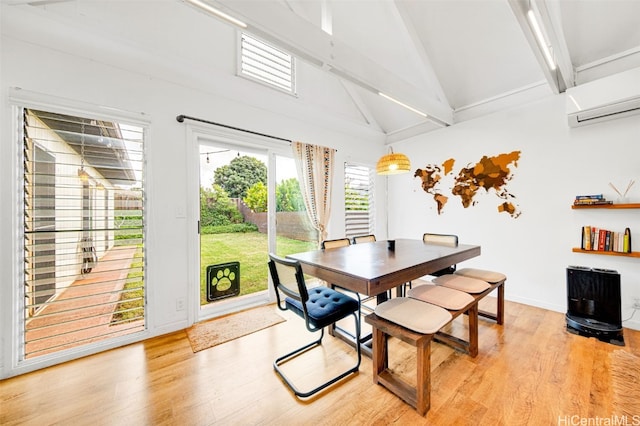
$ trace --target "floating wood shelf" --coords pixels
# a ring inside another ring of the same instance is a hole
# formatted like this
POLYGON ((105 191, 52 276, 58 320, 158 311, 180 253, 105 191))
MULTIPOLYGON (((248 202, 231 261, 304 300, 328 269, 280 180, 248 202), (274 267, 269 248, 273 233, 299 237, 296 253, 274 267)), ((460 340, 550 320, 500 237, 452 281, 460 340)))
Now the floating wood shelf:
POLYGON ((640 252, 629 252, 631 253, 618 252, 598 250, 586 250, 579 248, 572 248, 572 252, 591 254, 596 254, 614 256, 631 257, 640 258, 640 252))
POLYGON ((571 208, 574 209, 640 209, 640 203, 631 203, 627 204, 596 204, 588 205, 590 204, 584 205, 572 205, 571 208))

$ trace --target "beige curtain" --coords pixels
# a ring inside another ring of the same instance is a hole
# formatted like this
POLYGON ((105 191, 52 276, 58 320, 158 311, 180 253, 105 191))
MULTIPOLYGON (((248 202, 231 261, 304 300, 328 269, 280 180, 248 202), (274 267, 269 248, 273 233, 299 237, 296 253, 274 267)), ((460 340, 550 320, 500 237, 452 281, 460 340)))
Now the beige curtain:
POLYGON ((292 147, 300 185, 307 213, 313 226, 318 230, 319 243, 327 238, 326 228, 329 222, 334 164, 335 150, 329 148, 307 144, 300 142, 293 142, 292 147))

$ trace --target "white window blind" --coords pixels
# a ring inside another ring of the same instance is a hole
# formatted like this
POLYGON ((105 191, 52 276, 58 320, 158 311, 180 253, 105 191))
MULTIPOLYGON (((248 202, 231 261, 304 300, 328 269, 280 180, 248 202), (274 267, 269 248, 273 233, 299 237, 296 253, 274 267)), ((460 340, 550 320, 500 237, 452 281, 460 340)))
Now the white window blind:
POLYGON ((345 163, 345 223, 346 237, 350 238, 354 236, 373 234, 375 229, 374 216, 374 191, 372 171, 369 167, 345 163))
POLYGON ((25 359, 143 330, 145 326, 145 284, 143 152, 144 128, 121 123, 24 108, 22 116, 23 175, 24 273, 22 293, 24 297, 23 322, 25 359))
POLYGON ((243 32, 241 38, 240 71, 241 75, 245 76, 289 93, 295 94, 295 65, 294 58, 288 53, 249 35, 243 32))

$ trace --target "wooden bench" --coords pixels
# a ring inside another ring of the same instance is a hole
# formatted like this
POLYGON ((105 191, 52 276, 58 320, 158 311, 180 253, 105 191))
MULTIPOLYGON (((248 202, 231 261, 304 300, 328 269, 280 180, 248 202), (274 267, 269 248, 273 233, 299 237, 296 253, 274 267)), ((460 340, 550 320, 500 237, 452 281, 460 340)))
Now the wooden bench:
POLYGON ((478 355, 478 302, 496 288, 499 284, 490 284, 489 289, 477 294, 471 294, 474 300, 463 308, 455 311, 449 310, 452 318, 446 325, 462 314, 467 312, 469 320, 469 336, 467 341, 440 331, 432 334, 425 334, 414 331, 378 316, 374 313, 366 316, 365 321, 372 326, 372 352, 373 380, 375 384, 380 384, 412 406, 422 416, 426 415, 430 407, 430 395, 431 391, 430 378, 430 367, 431 341, 436 340, 449 345, 474 357, 478 355), (416 387, 412 386, 390 370, 388 363, 388 337, 394 337, 416 348, 416 387))
POLYGON ((504 294, 506 278, 506 275, 501 273, 482 269, 468 268, 463 268, 455 272, 456 275, 465 276, 483 280, 497 288, 497 306, 496 313, 494 314, 490 312, 479 310, 479 315, 496 321, 498 325, 503 325, 504 321, 504 294))

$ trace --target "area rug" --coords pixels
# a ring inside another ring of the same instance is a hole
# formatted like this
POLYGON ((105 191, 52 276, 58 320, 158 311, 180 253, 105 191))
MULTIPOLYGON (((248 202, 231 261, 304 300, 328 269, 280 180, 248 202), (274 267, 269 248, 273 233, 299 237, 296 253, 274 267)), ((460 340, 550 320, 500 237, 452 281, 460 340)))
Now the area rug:
POLYGON ((613 398, 613 408, 615 413, 631 419, 640 414, 640 358, 631 353, 621 350, 616 350, 610 353, 610 361, 612 382, 613 398))
POLYGON ((195 324, 186 330, 186 332, 194 353, 238 338, 272 326, 286 320, 276 312, 276 308, 274 304, 259 307, 222 317, 195 324))

